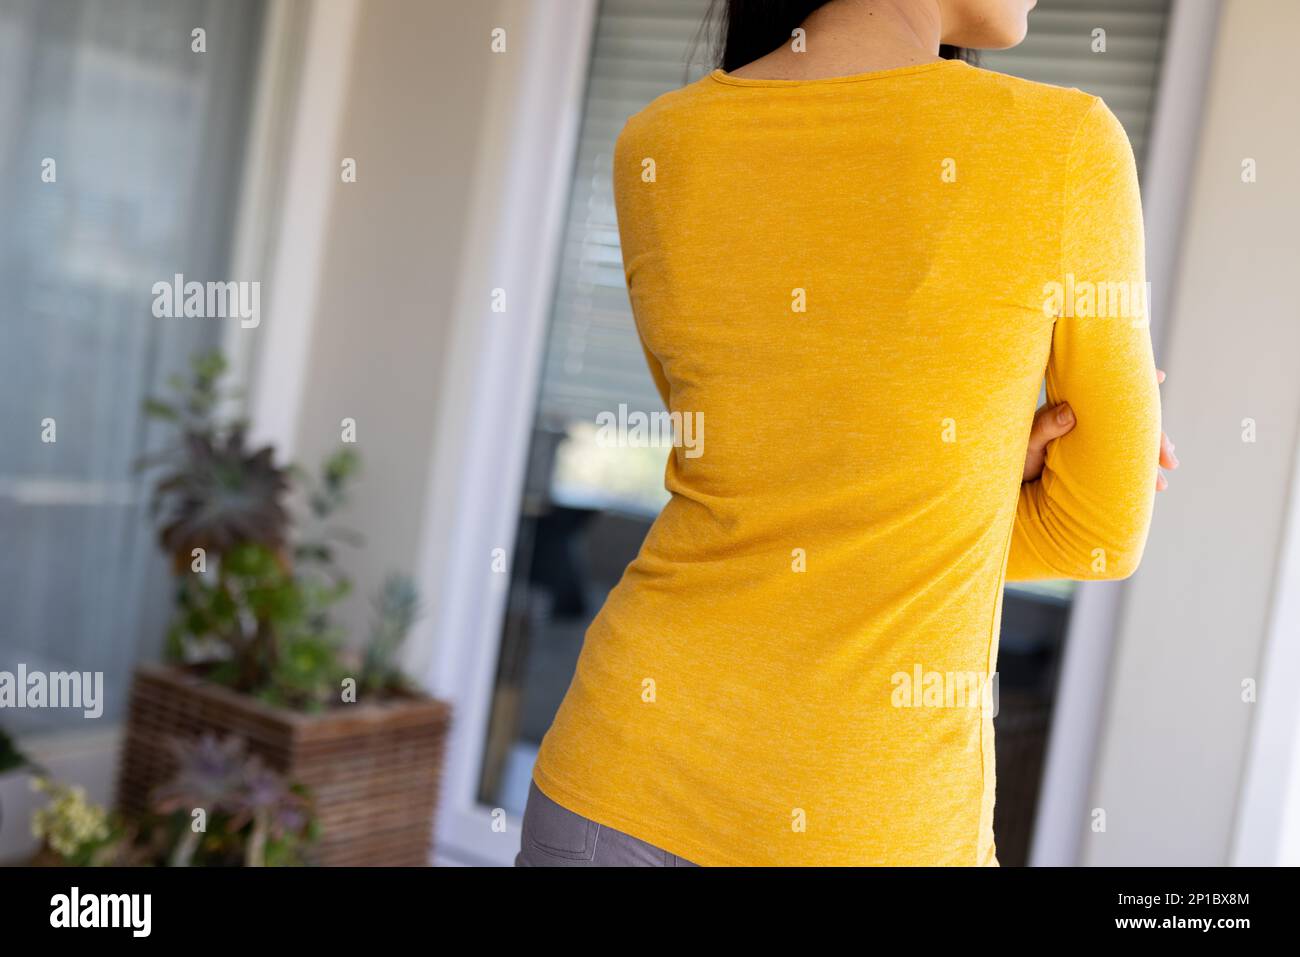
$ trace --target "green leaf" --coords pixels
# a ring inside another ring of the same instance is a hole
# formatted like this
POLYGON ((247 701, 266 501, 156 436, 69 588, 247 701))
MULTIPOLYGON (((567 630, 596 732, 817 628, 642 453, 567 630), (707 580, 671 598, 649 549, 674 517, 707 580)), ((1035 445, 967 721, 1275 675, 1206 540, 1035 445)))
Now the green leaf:
POLYGON ((175 422, 180 420, 180 413, 171 403, 152 398, 146 398, 143 403, 144 414, 150 417, 175 422))

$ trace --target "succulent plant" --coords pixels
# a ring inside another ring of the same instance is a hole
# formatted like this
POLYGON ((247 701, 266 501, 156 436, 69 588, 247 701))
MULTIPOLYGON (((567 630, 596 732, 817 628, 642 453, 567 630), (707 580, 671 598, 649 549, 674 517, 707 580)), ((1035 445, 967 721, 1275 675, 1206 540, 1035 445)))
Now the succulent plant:
POLYGON ((265 866, 269 842, 300 839, 312 826, 311 802, 281 774, 268 767, 257 755, 249 754, 244 740, 231 736, 221 740, 210 733, 191 739, 178 739, 171 744, 178 765, 172 777, 154 792, 154 810, 163 815, 182 815, 180 835, 169 862, 174 866, 187 866, 193 861, 204 835, 192 827, 190 817, 195 810, 203 809, 211 826, 226 836, 239 834, 245 866, 265 866))
POLYGON ((201 808, 211 813, 230 809, 226 804, 241 783, 247 758, 245 743, 234 736, 222 740, 213 734, 205 734, 193 739, 174 739, 168 743, 176 762, 176 769, 171 778, 154 792, 154 808, 161 813, 170 813, 181 809, 190 810, 201 808))
POLYGON ((246 866, 266 866, 268 842, 296 835, 310 823, 310 804, 302 793, 294 789, 286 779, 267 767, 254 756, 246 765, 241 788, 235 794, 235 807, 230 824, 232 829, 239 830, 252 825, 245 847, 244 862, 246 866))
POLYGON ((277 554, 285 551, 289 515, 282 500, 291 489, 287 470, 275 465, 273 448, 246 449, 244 428, 236 424, 222 437, 192 431, 183 437, 183 452, 174 470, 163 476, 155 486, 154 509, 168 508, 159 536, 164 551, 171 555, 181 570, 189 566, 194 549, 202 549, 210 556, 217 559, 239 543, 260 543, 277 554))
POLYGON ((388 575, 380 592, 373 602, 376 617, 364 659, 361 686, 364 691, 395 690, 403 684, 402 674, 397 662, 397 656, 412 626, 419 615, 419 595, 414 583, 408 576, 388 575))
POLYGON ((174 395, 171 400, 148 399, 143 407, 147 415, 175 426, 179 433, 178 442, 141 463, 165 466, 165 473, 156 481, 150 503, 153 514, 164 513, 159 536, 163 550, 172 556, 179 571, 190 565, 193 549, 202 548, 214 561, 239 543, 261 543, 277 554, 284 552, 289 522, 285 500, 291 488, 289 468, 276 465, 272 447, 249 450, 246 440, 246 423, 240 418, 221 418, 222 405, 237 395, 221 387, 229 365, 219 351, 207 351, 191 358, 191 378, 172 377, 169 381, 174 395))

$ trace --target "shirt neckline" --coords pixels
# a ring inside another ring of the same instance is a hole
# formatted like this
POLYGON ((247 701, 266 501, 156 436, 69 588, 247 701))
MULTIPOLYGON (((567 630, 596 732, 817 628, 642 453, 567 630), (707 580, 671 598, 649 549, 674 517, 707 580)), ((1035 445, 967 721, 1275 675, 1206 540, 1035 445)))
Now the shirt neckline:
POLYGON ((708 74, 714 81, 733 86, 790 88, 797 87, 810 87, 884 79, 938 70, 955 66, 963 68, 969 66, 963 60, 941 59, 935 61, 849 75, 809 79, 788 79, 737 77, 717 68, 708 74))

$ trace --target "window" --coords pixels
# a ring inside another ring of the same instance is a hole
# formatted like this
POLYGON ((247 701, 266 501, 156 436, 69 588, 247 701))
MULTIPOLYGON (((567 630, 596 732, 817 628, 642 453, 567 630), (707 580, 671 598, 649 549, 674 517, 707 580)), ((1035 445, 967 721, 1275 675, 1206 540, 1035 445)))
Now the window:
MULTIPOLYGON (((648 448, 643 459, 627 449, 602 450, 595 443, 596 414, 626 404, 630 410, 656 411, 661 408, 636 335, 624 283, 610 178, 613 144, 627 117, 659 95, 701 76, 708 50, 696 41, 708 0, 604 0, 599 13, 556 292, 547 344, 480 785, 480 800, 516 813, 522 811, 536 750, 568 686, 587 626, 636 550, 667 495, 662 488, 665 452, 648 448)), ((1170 0, 1042 0, 1032 16, 1030 37, 1020 48, 983 57, 983 67, 1057 85, 1076 86, 1103 96, 1128 129, 1141 164, 1154 101, 1170 0)), ((1000 675, 998 840, 1003 864, 1025 862, 1056 676, 1068 617, 1070 588, 1063 582, 1009 591, 1004 606, 1000 675)))
MULTIPOLYGON (((165 377, 183 370, 191 352, 220 343, 222 320, 154 319, 152 285, 180 273, 206 280, 224 277, 263 8, 256 0, 7 0, 0 8, 0 164, 4 214, 0 245, 0 378, 4 413, 0 420, 0 521, 5 547, 0 550, 0 670, 103 671, 106 719, 121 713, 134 664, 159 650, 170 613, 170 578, 147 514, 147 485, 134 471, 134 462, 158 441, 140 414, 142 399, 161 390, 165 377), (192 29, 205 29, 206 53, 192 52, 192 29)), ((6 710, 3 716, 9 732, 45 730, 84 721, 80 711, 6 710)))

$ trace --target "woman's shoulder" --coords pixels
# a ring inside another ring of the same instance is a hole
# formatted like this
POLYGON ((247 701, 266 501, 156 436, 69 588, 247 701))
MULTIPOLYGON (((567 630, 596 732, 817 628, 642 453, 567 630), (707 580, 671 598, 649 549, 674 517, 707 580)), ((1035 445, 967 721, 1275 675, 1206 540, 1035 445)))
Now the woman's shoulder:
POLYGON ((627 119, 614 145, 617 156, 654 149, 659 150, 698 141, 698 134, 706 134, 719 123, 706 78, 660 95, 627 119))
POLYGON ((983 102, 984 109, 996 109, 1053 116, 1067 120, 1081 121, 1099 101, 1098 97, 1073 87, 1064 87, 1027 79, 979 67, 962 72, 972 95, 979 97, 983 102))
POLYGON ((629 117, 623 132, 649 128, 657 124, 679 122, 704 108, 711 102, 709 76, 657 96, 641 109, 629 117))

